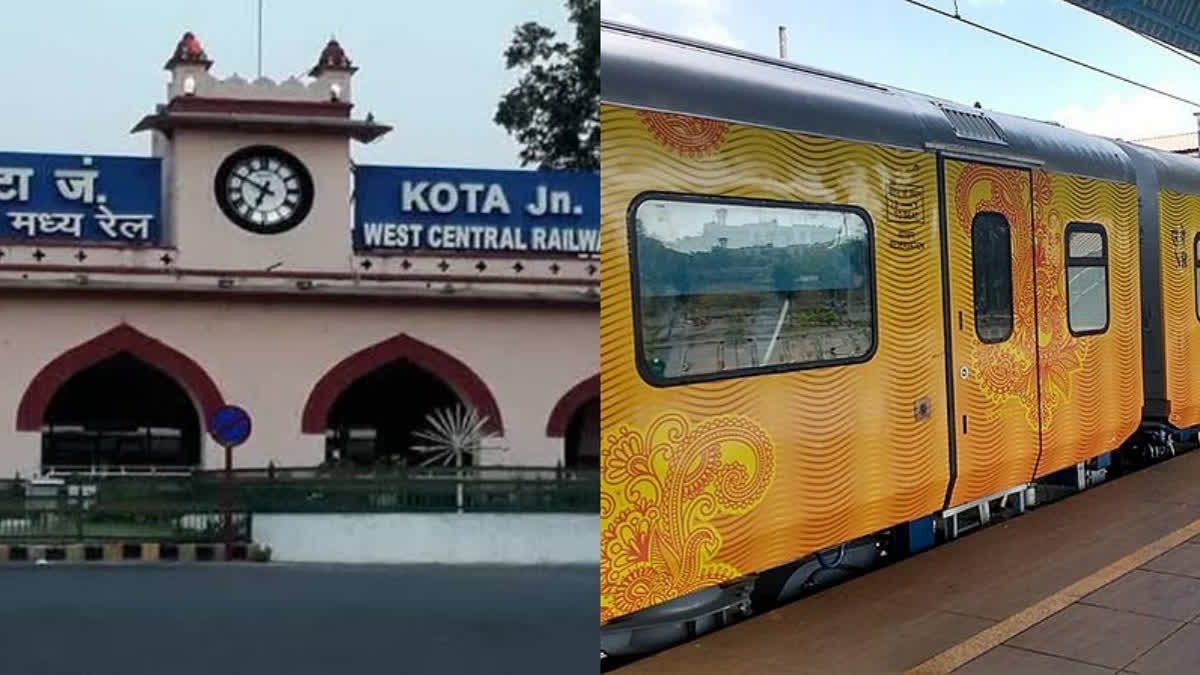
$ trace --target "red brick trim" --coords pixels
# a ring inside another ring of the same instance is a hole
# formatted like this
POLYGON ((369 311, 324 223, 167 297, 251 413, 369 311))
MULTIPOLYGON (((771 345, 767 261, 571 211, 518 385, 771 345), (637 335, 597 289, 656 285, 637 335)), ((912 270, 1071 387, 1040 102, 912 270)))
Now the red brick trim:
POLYGON ((37 431, 41 429, 46 409, 55 393, 69 378, 87 367, 120 353, 128 353, 165 372, 177 381, 189 395, 202 417, 202 425, 207 428, 207 420, 224 401, 218 387, 199 364, 184 354, 126 324, 121 325, 63 353, 43 367, 28 385, 17 410, 16 428, 20 431, 37 431))
POLYGON ((571 418, 583 405, 600 396, 600 376, 597 374, 573 386, 554 406, 547 424, 546 431, 547 436, 559 438, 565 437, 571 418))
MULTIPOLYGON (((599 287, 599 278, 526 277, 473 274, 462 275, 436 274, 324 272, 313 270, 245 270, 210 268, 150 267, 127 265, 89 265, 42 263, 5 263, 0 260, 0 271, 9 272, 36 273, 117 274, 135 276, 189 276, 222 278, 285 279, 327 280, 340 281, 352 280, 382 282, 402 281, 436 283, 492 283, 496 284, 599 287)), ((12 245, 0 237, 0 246, 12 245)))
POLYGON ((216 98, 191 96, 182 96, 172 99, 166 109, 172 112, 208 112, 250 114, 268 114, 310 116, 323 116, 349 118, 352 104, 338 101, 295 101, 216 98))
POLYGON ((400 359, 405 359, 442 379, 465 403, 474 407, 481 416, 487 416, 487 430, 503 435, 503 426, 499 408, 487 384, 466 364, 447 353, 403 333, 350 355, 333 367, 319 380, 310 393, 302 415, 302 433, 321 434, 325 433, 328 414, 339 395, 358 379, 379 367, 400 359))

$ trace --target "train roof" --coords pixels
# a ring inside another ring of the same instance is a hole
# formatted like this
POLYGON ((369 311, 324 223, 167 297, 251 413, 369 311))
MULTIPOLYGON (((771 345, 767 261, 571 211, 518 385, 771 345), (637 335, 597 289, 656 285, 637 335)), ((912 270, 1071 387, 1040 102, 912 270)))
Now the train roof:
MULTIPOLYGON (((979 109, 935 97, 870 82, 780 60, 602 20, 601 58, 602 62, 601 100, 608 103, 899 147, 930 151, 937 150, 961 157, 1042 167, 1049 171, 1126 182, 1135 182, 1134 164, 1118 142, 1051 123, 979 109)), ((1187 192, 1200 192, 1200 162, 1139 146, 1138 152, 1156 156, 1155 168, 1172 176, 1162 182, 1193 186, 1187 192)))
POLYGON ((1154 172, 1158 188, 1189 194, 1200 194, 1200 162, 1196 158, 1131 143, 1119 141, 1118 145, 1134 160, 1135 166, 1139 164, 1150 167, 1154 172))

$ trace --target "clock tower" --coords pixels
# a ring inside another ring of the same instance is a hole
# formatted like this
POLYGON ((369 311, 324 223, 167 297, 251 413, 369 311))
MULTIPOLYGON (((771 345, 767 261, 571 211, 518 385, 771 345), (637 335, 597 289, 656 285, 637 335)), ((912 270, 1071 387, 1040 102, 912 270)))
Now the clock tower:
POLYGON ((278 83, 264 76, 250 82, 234 74, 220 80, 209 72, 213 64, 195 35, 186 32, 164 66, 171 75, 165 103, 138 123, 133 131, 151 131, 153 156, 162 157, 166 221, 165 244, 176 250, 180 267, 227 271, 231 274, 266 269, 285 275, 344 270, 353 253, 349 232, 351 217, 352 172, 350 142, 370 142, 390 131, 390 127, 353 117, 352 79, 356 69, 337 40, 328 41, 305 80, 292 76, 278 83))

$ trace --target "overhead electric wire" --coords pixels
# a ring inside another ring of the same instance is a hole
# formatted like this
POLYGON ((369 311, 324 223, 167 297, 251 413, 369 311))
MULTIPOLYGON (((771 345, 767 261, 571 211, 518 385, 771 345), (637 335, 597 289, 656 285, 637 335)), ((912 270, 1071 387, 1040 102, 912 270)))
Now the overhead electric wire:
POLYGON ((1167 49, 1199 66, 1200 64, 1200 59, 1198 59, 1191 54, 1177 47, 1152 36, 1130 29, 1126 29, 1159 46, 1167 49))
POLYGON ((1200 108, 1200 103, 1183 97, 1151 86, 1087 63, 1074 58, 978 23, 974 22, 938 8, 916 0, 902 0, 905 2, 950 19, 961 22, 972 27, 1073 64, 1118 80, 1136 87, 1158 94, 1189 105, 1196 108, 1200 108))

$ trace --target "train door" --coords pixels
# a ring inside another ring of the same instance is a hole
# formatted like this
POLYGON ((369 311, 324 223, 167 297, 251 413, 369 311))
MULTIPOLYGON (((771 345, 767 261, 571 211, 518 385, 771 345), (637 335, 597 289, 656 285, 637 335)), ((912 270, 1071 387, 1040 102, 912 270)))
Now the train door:
POLYGON ((946 506, 953 506, 991 495, 1030 480, 1038 456, 1039 432, 1037 359, 1030 171, 947 159, 942 162, 943 222, 947 263, 947 342, 952 402, 952 477, 946 506))

